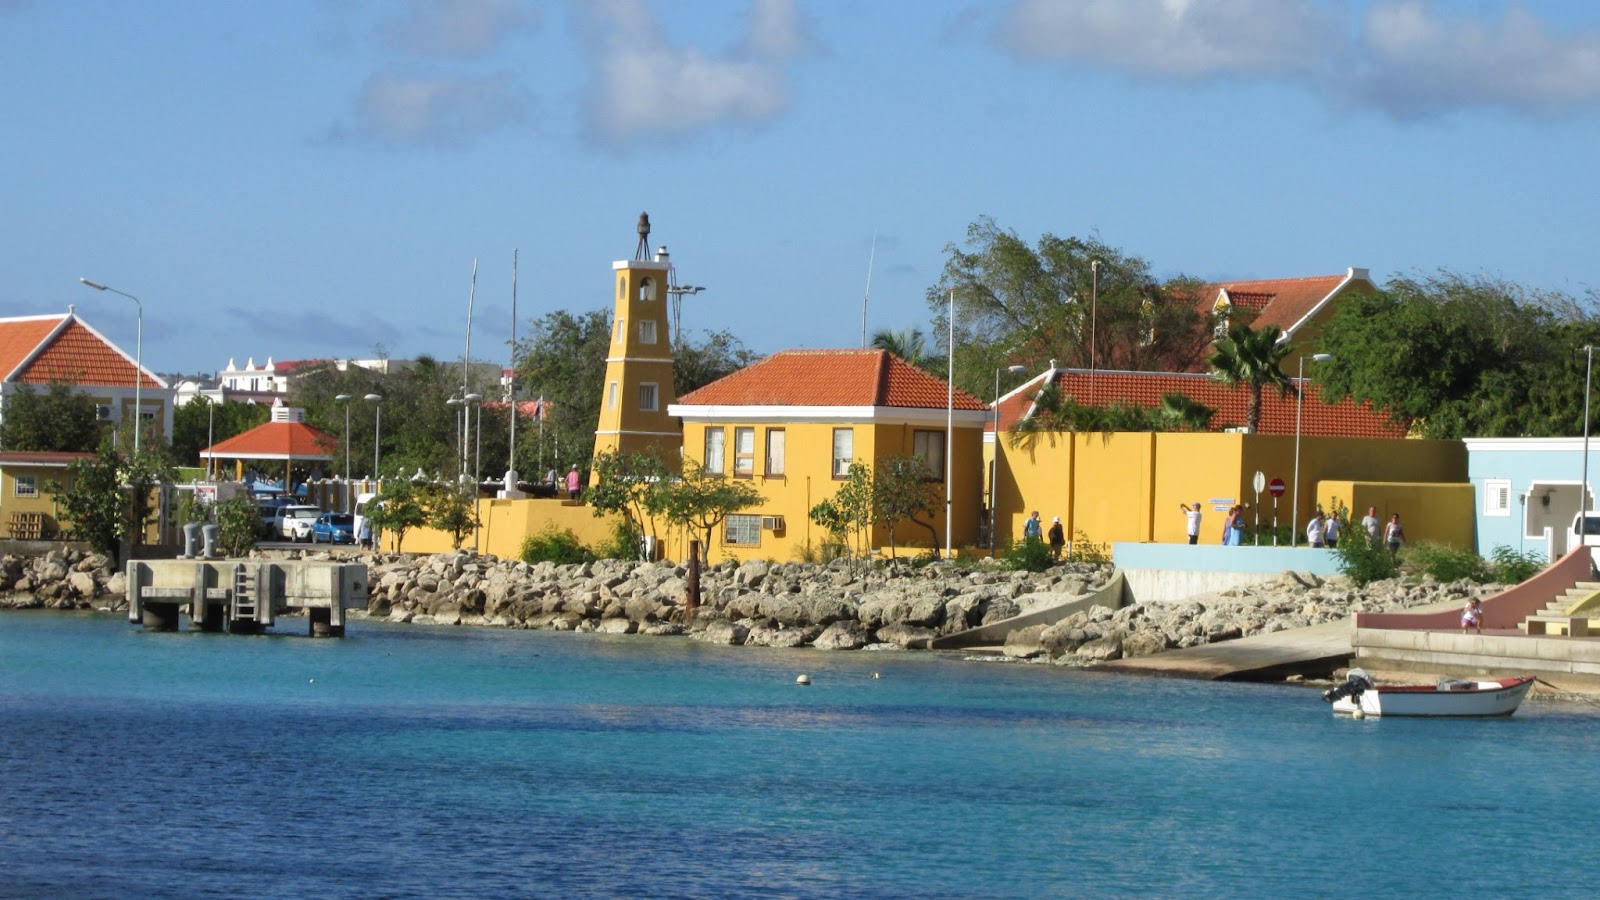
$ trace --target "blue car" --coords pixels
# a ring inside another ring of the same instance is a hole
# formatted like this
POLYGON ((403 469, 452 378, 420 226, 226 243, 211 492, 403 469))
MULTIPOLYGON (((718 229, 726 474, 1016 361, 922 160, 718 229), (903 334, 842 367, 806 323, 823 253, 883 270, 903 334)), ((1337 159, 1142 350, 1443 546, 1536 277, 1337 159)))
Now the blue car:
POLYGON ((312 543, 354 544, 353 515, 345 513, 321 513, 312 523, 310 535, 312 543))

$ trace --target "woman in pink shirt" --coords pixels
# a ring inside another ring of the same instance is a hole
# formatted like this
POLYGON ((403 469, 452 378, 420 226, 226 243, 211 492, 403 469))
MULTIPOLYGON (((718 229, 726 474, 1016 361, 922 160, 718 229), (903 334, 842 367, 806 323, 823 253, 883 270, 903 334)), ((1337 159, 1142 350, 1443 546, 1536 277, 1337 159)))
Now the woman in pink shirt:
POLYGON ((578 501, 580 496, 580 477, 578 469, 575 464, 566 475, 566 484, 570 499, 574 501, 578 501))

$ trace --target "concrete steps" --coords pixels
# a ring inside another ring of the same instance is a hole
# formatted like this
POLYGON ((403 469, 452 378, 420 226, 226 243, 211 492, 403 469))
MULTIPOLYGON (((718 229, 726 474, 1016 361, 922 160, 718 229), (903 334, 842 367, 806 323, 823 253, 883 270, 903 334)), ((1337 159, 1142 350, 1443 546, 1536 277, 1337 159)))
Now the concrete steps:
POLYGON ((1578 637, 1600 632, 1600 582, 1580 581, 1560 595, 1549 602, 1539 611, 1526 617, 1518 627, 1523 633, 1531 635, 1564 635, 1578 637))

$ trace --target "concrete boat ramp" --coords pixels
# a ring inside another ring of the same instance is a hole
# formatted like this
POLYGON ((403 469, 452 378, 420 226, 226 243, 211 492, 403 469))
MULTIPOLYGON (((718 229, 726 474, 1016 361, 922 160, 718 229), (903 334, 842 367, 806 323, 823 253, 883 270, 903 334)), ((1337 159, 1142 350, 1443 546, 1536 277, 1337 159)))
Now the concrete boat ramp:
POLYGON ((1168 651, 1151 656, 1116 660, 1094 665, 1095 670, 1147 675, 1235 681, 1275 681, 1294 675, 1324 678, 1332 676, 1334 670, 1348 665, 1353 653, 1351 620, 1345 619, 1307 627, 1256 635, 1218 643, 1168 651))

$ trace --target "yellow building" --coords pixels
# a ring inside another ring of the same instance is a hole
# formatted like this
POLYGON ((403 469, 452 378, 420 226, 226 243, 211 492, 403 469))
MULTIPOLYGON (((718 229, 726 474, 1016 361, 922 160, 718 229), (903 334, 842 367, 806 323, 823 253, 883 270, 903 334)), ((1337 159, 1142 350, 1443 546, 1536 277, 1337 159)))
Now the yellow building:
POLYGON ((4 528, 3 537, 16 540, 57 539, 66 526, 60 521, 58 504, 52 486, 66 480, 66 469, 73 461, 93 459, 96 454, 84 452, 37 452, 13 451, 0 453, 0 523, 4 528))
POLYGON ((611 340, 595 441, 595 454, 648 452, 672 464, 676 462, 682 433, 667 409, 675 400, 668 308, 670 267, 665 247, 652 259, 648 259, 649 218, 642 213, 638 228, 640 236, 637 259, 614 261, 614 309, 611 340))
MULTIPOLYGON (((989 413, 982 402, 958 389, 951 402, 946 383, 882 350, 795 350, 781 352, 688 394, 668 410, 683 422, 683 455, 711 472, 751 481, 765 499, 760 506, 729 517, 707 550, 707 559, 804 559, 833 538, 810 521, 809 510, 833 496, 845 481, 852 461, 874 466, 896 456, 917 456, 927 465, 929 481, 936 484, 940 512, 919 524, 901 523, 895 534, 895 546, 913 553, 946 545, 944 478, 948 443, 954 484, 949 499, 948 544, 957 551, 976 545, 983 511, 980 479, 982 430, 989 413)), ((879 525, 870 537, 872 547, 888 551, 888 531, 879 525)))

